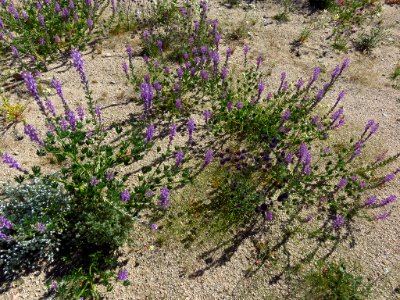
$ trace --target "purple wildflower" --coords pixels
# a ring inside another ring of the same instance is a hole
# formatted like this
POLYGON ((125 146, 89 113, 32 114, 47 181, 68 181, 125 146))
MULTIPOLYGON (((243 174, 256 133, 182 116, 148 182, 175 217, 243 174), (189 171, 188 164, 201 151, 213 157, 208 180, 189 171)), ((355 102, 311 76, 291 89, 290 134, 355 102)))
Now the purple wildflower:
POLYGON ((75 114, 72 110, 67 110, 66 115, 66 119, 68 122, 73 132, 74 131, 76 130, 76 124, 77 122, 75 114))
POLYGON ((38 133, 35 128, 31 125, 28 124, 24 126, 24 133, 29 136, 29 137, 31 141, 36 143, 40 145, 42 145, 44 144, 42 140, 39 137, 38 133))
POLYGON ((344 109, 342 108, 339 109, 331 115, 332 125, 339 119, 343 116, 344 109))
POLYGON ((35 229, 40 233, 43 234, 46 229, 46 225, 42 223, 38 223, 35 225, 35 229))
POLYGON ((56 115, 55 108, 51 100, 49 99, 48 99, 45 101, 45 105, 49 112, 54 116, 56 115))
POLYGON ((175 137, 177 128, 176 124, 173 123, 170 128, 169 131, 169 138, 171 144, 172 141, 175 137))
POLYGON ((263 92, 265 88, 265 85, 261 80, 258 85, 258 100, 261 96, 261 95, 263 92))
POLYGON ((224 66, 222 69, 221 74, 222 81, 223 80, 225 80, 227 76, 228 69, 224 66))
POLYGON ((341 73, 348 67, 350 63, 350 59, 348 58, 347 58, 343 61, 340 72, 341 73))
POLYGON ((87 21, 89 32, 90 33, 92 31, 93 27, 93 21, 91 17, 89 16, 88 20, 87 21))
POLYGON ((12 229, 14 226, 14 224, 4 216, 1 216, 0 214, 0 229, 4 228, 7 229, 12 229))
POLYGON ((55 11, 57 15, 61 12, 61 8, 59 2, 56 2, 55 5, 55 11))
POLYGON ((193 133, 195 129, 195 123, 193 118, 189 118, 189 120, 187 122, 187 128, 189 136, 189 141, 192 141, 193 135, 193 133))
POLYGON ((200 75, 202 79, 202 80, 207 81, 209 80, 209 76, 207 71, 206 70, 202 70, 200 71, 200 75))
POLYGON ((67 130, 68 128, 68 124, 66 120, 64 119, 66 118, 61 118, 59 121, 60 126, 63 131, 67 130))
POLYGON ((88 83, 83 67, 84 67, 84 63, 80 52, 78 51, 80 50, 73 50, 71 56, 73 65, 76 69, 80 76, 82 84, 87 85, 88 83))
POLYGON ((376 196, 372 196, 370 197, 365 201, 363 205, 366 207, 368 207, 376 204, 377 200, 377 197, 376 196))
POLYGON ((267 221, 272 221, 273 219, 273 213, 269 211, 267 212, 266 212, 264 216, 267 221))
POLYGON ((94 186, 94 187, 98 185, 99 181, 96 177, 92 177, 90 181, 90 185, 94 186))
POLYGON ((10 46, 11 51, 16 59, 19 59, 20 57, 19 53, 16 47, 14 46, 10 46))
POLYGON ((45 111, 45 108, 39 96, 38 90, 37 89, 36 82, 33 76, 30 72, 26 72, 22 74, 22 76, 23 78, 26 86, 31 95, 33 96, 39 107, 41 111, 44 115, 47 115, 45 111))
POLYGON ((177 92, 181 89, 181 87, 179 83, 175 83, 174 86, 174 91, 177 92))
POLYGON ((155 90, 158 92, 161 92, 162 88, 162 86, 158 81, 154 81, 153 85, 155 90))
POLYGON ((289 109, 288 109, 284 111, 282 115, 282 122, 284 122, 288 121, 291 115, 291 113, 289 109))
POLYGON ((153 191, 152 190, 148 190, 147 192, 146 190, 145 197, 148 198, 149 198, 153 196, 153 191))
POLYGON ((314 82, 317 81, 320 75, 320 71, 321 71, 319 67, 316 67, 313 72, 313 74, 309 81, 309 82, 306 89, 308 91, 314 82))
POLYGON ((395 202, 397 199, 398 198, 394 195, 390 195, 390 196, 382 200, 379 204, 379 206, 381 206, 382 207, 395 202))
POLYGON ((169 196, 169 192, 168 188, 164 187, 165 188, 161 188, 160 193, 160 206, 162 206, 164 208, 168 208, 170 204, 169 204, 168 200, 169 196))
POLYGON ((345 223, 345 219, 344 217, 340 215, 336 215, 333 221, 332 225, 335 230, 339 230, 345 223))
POLYGON ((347 179, 343 177, 337 186, 338 191, 339 190, 345 188, 348 182, 348 181, 347 179))
POLYGON ((122 281, 126 281, 128 279, 129 275, 127 270, 125 269, 126 270, 121 270, 117 275, 117 280, 122 281))
POLYGON ((45 28, 45 23, 43 15, 39 14, 38 17, 39 22, 43 28, 44 26, 45 28))
POLYGON ((386 183, 387 183, 394 180, 395 178, 395 174, 393 173, 391 173, 387 175, 383 178, 383 182, 386 183))
POLYGON ((208 124, 208 122, 212 115, 212 112, 208 110, 205 110, 203 114, 205 123, 208 124))
POLYGON ((182 150, 178 150, 175 156, 175 166, 178 167, 181 165, 184 159, 184 152, 182 150))
POLYGON ((9 241, 10 239, 7 235, 1 232, 0 233, 0 240, 9 241))
POLYGON ((152 231, 154 231, 158 230, 158 225, 153 223, 149 225, 149 226, 152 231))
POLYGON ((299 79, 296 86, 297 90, 298 93, 302 87, 304 83, 305 82, 301 79, 299 79))
POLYGON ((212 149, 208 149, 205 154, 204 163, 205 166, 209 165, 210 163, 213 159, 213 157, 214 153, 212 149))
POLYGON ((95 109, 95 113, 97 117, 99 122, 103 121, 102 120, 102 113, 99 105, 96 105, 95 109))
POLYGON ((288 165, 292 163, 294 158, 292 153, 288 153, 286 156, 285 160, 288 165))
POLYGON ((11 4, 8 6, 8 10, 11 15, 13 15, 13 17, 17 20, 19 19, 19 15, 18 12, 15 7, 11 4))
POLYGON ((178 98, 176 101, 176 107, 179 111, 182 107, 182 103, 181 99, 178 98))
POLYGON ((125 61, 122 65, 123 73, 124 71, 125 75, 129 80, 128 66, 126 62, 125 61))
POLYGON ((77 109, 77 113, 80 120, 81 121, 83 121, 84 117, 84 107, 82 106, 78 106, 77 109))
POLYGON ((133 53, 133 48, 129 45, 127 45, 126 49, 127 55, 128 53, 129 62, 132 63, 133 53))
POLYGON ((69 12, 67 8, 65 6, 62 10, 62 15, 67 22, 69 17, 69 12))
POLYGON ((148 114, 150 111, 152 107, 152 103, 154 96, 153 88, 151 84, 144 82, 141 85, 141 96, 144 103, 144 109, 146 114, 148 114))
POLYGON ((257 66, 256 70, 259 70, 260 67, 262 62, 262 58, 263 57, 259 56, 256 61, 257 66))
POLYGON ((56 44, 60 43, 61 39, 60 38, 58 35, 55 35, 54 38, 54 40, 56 44))
POLYGON ((235 107, 239 110, 243 108, 243 103, 240 101, 238 101, 235 106, 237 106, 235 107))
POLYGON ((374 219, 377 220, 384 220, 388 219, 391 213, 389 212, 385 212, 374 216, 374 219))
POLYGON ((227 104, 227 108, 228 112, 231 112, 233 108, 233 106, 232 102, 230 102, 227 104))
POLYGON ((122 193, 121 191, 120 198, 121 201, 126 203, 127 202, 130 200, 130 192, 128 190, 124 190, 122 193))
POLYGON ((155 126, 156 125, 152 124, 148 126, 146 130, 146 134, 145 139, 148 144, 153 138, 155 133, 155 126))
POLYGON ((106 175, 106 180, 108 181, 112 181, 115 177, 115 173, 113 172, 107 172, 106 175))

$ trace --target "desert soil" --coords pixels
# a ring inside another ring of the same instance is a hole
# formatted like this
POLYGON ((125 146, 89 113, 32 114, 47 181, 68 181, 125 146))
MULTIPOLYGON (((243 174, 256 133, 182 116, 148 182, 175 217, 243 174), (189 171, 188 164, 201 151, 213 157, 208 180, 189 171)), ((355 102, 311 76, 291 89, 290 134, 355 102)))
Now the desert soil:
MULTIPOLYGON (((384 5, 382 15, 386 29, 385 39, 368 55, 352 51, 345 53, 332 50, 328 38, 333 28, 327 22, 326 12, 307 15, 303 11, 291 12, 289 22, 280 24, 271 18, 280 11, 281 7, 271 1, 260 1, 253 7, 228 8, 216 1, 210 1, 210 15, 219 19, 222 29, 228 31, 240 20, 254 21, 255 25, 249 27, 249 36, 245 40, 233 42, 223 39, 223 47, 232 46, 236 51, 235 56, 239 65, 244 42, 250 46, 252 60, 260 55, 264 58, 263 69, 273 71, 267 89, 275 89, 281 72, 286 71, 289 78, 296 82, 299 77, 307 78, 316 65, 327 71, 326 79, 330 70, 348 56, 351 60, 351 66, 345 75, 338 83, 328 101, 334 101, 334 96, 343 89, 347 93, 344 104, 348 124, 340 130, 344 138, 361 131, 368 118, 380 122, 380 133, 372 142, 371 156, 387 150, 389 155, 400 151, 400 91, 389 77, 400 60, 400 6, 384 5), (291 45, 305 26, 314 26, 310 39, 295 52, 291 45)), ((122 250, 131 283, 127 288, 117 284, 113 291, 105 294, 107 299, 296 299, 296 281, 279 280, 275 283, 269 282, 274 275, 268 263, 252 276, 245 276, 248 270, 255 267, 254 246, 250 238, 245 238, 233 254, 221 263, 215 263, 223 253, 223 248, 213 251, 213 241, 187 249, 178 241, 157 242, 165 235, 162 228, 156 233, 138 224, 133 237, 134 242, 122 250), (202 255, 209 250, 209 255, 202 255)), ((343 244, 332 254, 332 259, 343 259, 362 271, 364 277, 376 282, 373 289, 371 299, 400 299, 394 291, 400 284, 400 241, 399 237, 400 203, 396 202, 393 207, 392 214, 388 220, 370 223, 362 221, 357 224, 354 245, 343 244)), ((124 34, 107 38, 96 45, 94 51, 84 51, 85 66, 95 98, 103 109, 105 122, 120 120, 128 117, 129 113, 140 111, 141 107, 131 99, 136 95, 127 83, 120 65, 126 60, 125 46, 130 43, 137 51, 140 46, 138 36, 124 34)), ((10 152, 25 166, 40 164, 46 170, 52 169, 48 161, 35 157, 36 147, 26 138, 17 141, 16 135, 23 135, 22 126, 18 125, 15 131, 9 130, 1 138, 1 150, 10 152)), ((51 66, 51 70, 41 75, 42 86, 50 82, 53 76, 61 80, 67 98, 74 105, 84 98, 79 79, 69 63, 62 65, 56 63, 51 66)), ((1 295, 0 299, 40 299, 46 292, 44 273, 39 272, 22 278, 14 283, 12 288, 1 295)), ((35 104, 30 100, 26 114, 27 122, 42 128, 43 124, 35 104)), ((197 195, 202 190, 194 186, 174 194, 175 204, 197 195)), ((2 165, 0 169, 0 184, 7 184, 16 173, 2 165)), ((379 190, 378 195, 383 196, 400 191, 400 182, 399 178, 390 188, 379 190)), ((300 241, 294 241, 288 245, 294 257, 306 246, 300 241)), ((29 99, 22 86, 18 86, 12 97, 23 99, 29 99)), ((139 67, 143 62, 139 56, 134 60, 139 67)))

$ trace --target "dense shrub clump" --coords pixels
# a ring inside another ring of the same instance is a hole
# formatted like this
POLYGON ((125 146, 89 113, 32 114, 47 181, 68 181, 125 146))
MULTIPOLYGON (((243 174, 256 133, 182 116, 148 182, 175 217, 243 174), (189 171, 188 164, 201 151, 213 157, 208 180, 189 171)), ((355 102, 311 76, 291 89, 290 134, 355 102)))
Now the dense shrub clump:
POLYGON ((17 4, 11 1, 3 0, 0 4, 0 50, 3 54, 7 53, 11 54, 13 60, 25 67, 33 67, 44 68, 48 62, 56 58, 58 54, 68 51, 75 47, 81 47, 89 35, 94 29, 95 24, 103 7, 103 1, 80 0, 76 1, 72 0, 68 0, 23 1, 17 4))

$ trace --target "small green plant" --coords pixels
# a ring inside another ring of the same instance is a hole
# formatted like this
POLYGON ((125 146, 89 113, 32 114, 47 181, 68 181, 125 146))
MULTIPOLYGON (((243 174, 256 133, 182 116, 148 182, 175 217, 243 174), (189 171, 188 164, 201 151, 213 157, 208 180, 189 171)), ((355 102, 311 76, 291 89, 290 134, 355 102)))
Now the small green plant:
POLYGON ((273 19, 279 22, 287 22, 290 20, 289 17, 291 1, 289 0, 283 0, 282 2, 283 8, 282 12, 278 13, 277 15, 273 16, 273 19))
POLYGON ((1 100, 0 112, 3 116, 6 124, 15 124, 23 121, 24 120, 24 116, 23 114, 26 108, 27 107, 19 103, 11 103, 11 102, 8 98, 2 97, 1 100))
POLYGON ((400 64, 398 64, 395 68, 391 75, 390 76, 392 80, 396 80, 399 76, 400 78, 400 64))
POLYGON ((365 283, 364 279, 360 276, 354 275, 347 271, 346 265, 342 262, 338 263, 320 264, 317 269, 306 275, 305 280, 307 287, 306 295, 304 299, 308 299, 317 300, 321 299, 326 300, 358 300, 367 299, 368 295, 369 295, 371 286, 365 283))
POLYGON ((295 41, 300 45, 305 43, 309 38, 311 34, 311 29, 307 28, 304 28, 301 32, 297 40, 295 41))
POLYGON ((361 33, 355 43, 358 50, 364 52, 369 52, 376 48, 379 42, 383 39, 384 35, 384 33, 381 27, 376 27, 378 28, 374 28, 368 33, 361 33))
POLYGON ((231 31, 227 33, 227 37, 231 40, 235 41, 236 40, 241 40, 249 37, 249 33, 256 22, 255 20, 248 20, 246 17, 243 19, 238 23, 237 24, 236 22, 231 31))

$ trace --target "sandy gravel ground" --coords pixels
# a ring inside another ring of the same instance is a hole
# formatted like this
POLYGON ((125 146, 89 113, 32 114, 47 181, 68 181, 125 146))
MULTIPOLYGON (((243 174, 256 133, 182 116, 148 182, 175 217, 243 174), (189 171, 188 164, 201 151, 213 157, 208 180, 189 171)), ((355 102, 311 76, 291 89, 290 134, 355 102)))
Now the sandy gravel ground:
MULTIPOLYGON (((384 24, 388 28, 385 40, 368 56, 356 52, 340 53, 330 48, 327 41, 331 28, 325 24, 323 14, 307 16, 295 13, 290 14, 290 23, 279 24, 271 18, 281 9, 276 4, 266 1, 247 11, 241 8, 229 9, 212 0, 210 7, 212 16, 219 18, 221 26, 228 29, 244 17, 255 21, 255 25, 250 28, 250 37, 243 41, 251 46, 251 58, 262 55, 265 62, 263 66, 266 70, 273 69, 267 90, 275 88, 281 72, 286 71, 293 82, 300 77, 307 78, 315 66, 320 66, 328 72, 345 57, 350 57, 352 62, 350 69, 335 87, 335 91, 346 90, 345 109, 348 125, 342 129, 342 134, 346 136, 360 131, 368 119, 376 119, 381 125, 379 134, 372 142, 371 155, 387 150, 389 155, 400 151, 400 90, 392 87, 394 82, 388 77, 400 59, 400 6, 384 6, 383 13, 384 24), (309 40, 296 52, 291 51, 291 43, 296 39, 303 27, 316 25, 309 40)), ((250 239, 244 239, 232 256, 221 263, 214 263, 221 257, 223 248, 212 252, 207 256, 201 255, 213 248, 213 241, 187 249, 179 242, 156 243, 164 232, 153 232, 137 225, 138 229, 134 235, 134 244, 122 248, 132 284, 127 287, 116 285, 112 292, 105 295, 107 299, 295 299, 296 287, 283 279, 272 285, 270 281, 274 274, 268 264, 253 276, 247 278, 246 272, 255 266, 254 245, 250 239)), ((379 279, 374 287, 371 299, 400 299, 393 291, 400 285, 400 242, 399 238, 400 206, 399 201, 393 205, 392 215, 388 220, 371 223, 359 222, 354 247, 349 247, 348 243, 340 246, 332 257, 336 259, 342 258, 363 270, 364 277, 372 280, 379 279)), ((141 110, 132 100, 133 90, 127 84, 121 68, 122 62, 126 60, 124 46, 128 43, 135 47, 139 39, 126 34, 106 39, 97 46, 97 50, 85 53, 85 66, 94 94, 104 112, 106 122, 124 119, 131 113, 141 110)), ((51 168, 46 160, 35 157, 36 147, 25 138, 18 142, 13 132, 9 130, 1 139, 1 150, 13 153, 21 163, 28 166, 41 163, 47 171, 51 168)), ((38 299, 46 293, 44 274, 32 274, 14 283, 14 287, 1 295, 0 299, 38 299)), ((54 64, 54 68, 42 75, 41 81, 44 85, 54 76, 61 80, 67 99, 74 104, 84 98, 78 78, 68 64, 60 66, 54 64)), ((27 109, 27 122, 42 126, 37 107, 32 103, 27 109)), ((197 186, 188 188, 185 195, 176 193, 176 204, 185 201, 185 196, 193 197, 202 192, 197 186)), ((15 173, 2 165, 0 169, 0 183, 6 184, 15 173)), ((287 246, 293 250, 294 256, 306 246, 302 241, 293 241, 287 246)), ((399 192, 400 184, 398 179, 389 189, 379 191, 381 196, 399 192)), ((11 96, 29 99, 22 86, 11 96)), ((243 42, 233 42, 233 48, 237 50, 236 57, 240 57, 243 42)), ((141 57, 136 57, 137 65, 141 65, 141 57)), ((16 130, 21 134, 23 129, 19 125, 16 130)), ((223 40, 225 47, 229 41, 223 40)), ((328 101, 334 101, 333 95, 328 101)))

